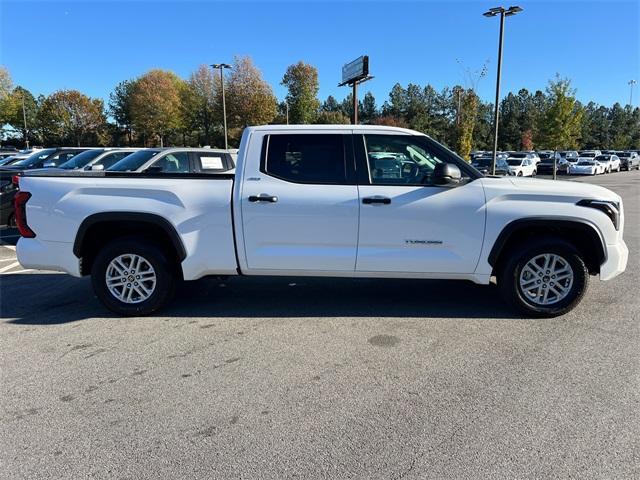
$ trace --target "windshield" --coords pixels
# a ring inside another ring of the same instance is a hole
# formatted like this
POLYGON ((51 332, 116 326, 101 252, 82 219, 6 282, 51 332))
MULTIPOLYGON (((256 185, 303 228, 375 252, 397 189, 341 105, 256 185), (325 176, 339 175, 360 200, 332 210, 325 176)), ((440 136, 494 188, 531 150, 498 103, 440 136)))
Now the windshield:
POLYGON ((61 164, 58 168, 65 169, 78 169, 83 167, 96 157, 105 151, 102 149, 94 149, 85 151, 73 157, 69 160, 61 164))
POLYGON ((631 155, 631 153, 629 152, 621 152, 617 154, 620 157, 630 157, 631 155))
POLYGON ((590 157, 592 158, 596 156, 597 155, 593 152, 581 152, 580 155, 582 157, 590 157))
POLYGON ((131 154, 116 163, 107 169, 110 171, 136 171, 154 156, 160 152, 160 150, 141 150, 131 154))
POLYGON ((594 161, 584 160, 585 161, 580 161, 576 164, 579 166, 592 166, 596 163, 594 161))
POLYGON ((523 158, 527 158, 527 155, 529 154, 523 153, 513 153, 509 155, 512 158, 518 158, 522 159, 523 158))
POLYGON ((608 161, 610 159, 610 155, 600 155, 596 157, 595 156, 595 160, 600 161, 608 161))
MULTIPOLYGON (((492 166, 492 158, 477 158, 471 163, 476 167, 488 167, 492 166)), ((501 163, 498 160, 497 164, 501 163)))
POLYGON ((40 150, 36 152, 24 159, 18 161, 12 164, 12 166, 19 167, 26 167, 39 162, 45 159, 55 152, 56 150, 55 148, 46 149, 40 150))
POLYGON ((507 161, 508 165, 513 166, 519 166, 522 164, 522 160, 518 159, 508 159, 507 161))

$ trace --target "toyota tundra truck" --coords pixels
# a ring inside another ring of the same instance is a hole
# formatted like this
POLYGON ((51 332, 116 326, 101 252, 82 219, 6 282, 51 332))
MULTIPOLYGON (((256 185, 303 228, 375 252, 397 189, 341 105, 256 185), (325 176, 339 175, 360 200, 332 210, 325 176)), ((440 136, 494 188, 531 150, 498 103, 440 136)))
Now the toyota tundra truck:
POLYGON ((96 295, 107 308, 122 315, 143 315, 155 312, 170 301, 177 282, 194 280, 207 276, 253 275, 438 279, 466 280, 485 285, 495 282, 505 299, 528 316, 558 316, 574 308, 585 294, 591 274, 608 281, 625 270, 629 252, 623 239, 624 217, 621 197, 607 189, 588 184, 509 177, 486 177, 447 148, 427 136, 411 130, 381 126, 270 126, 249 127, 243 132, 235 172, 214 174, 141 172, 25 173, 19 180, 20 190, 15 199, 16 220, 21 236, 17 246, 17 257, 23 268, 57 270, 78 277, 90 275, 96 295))

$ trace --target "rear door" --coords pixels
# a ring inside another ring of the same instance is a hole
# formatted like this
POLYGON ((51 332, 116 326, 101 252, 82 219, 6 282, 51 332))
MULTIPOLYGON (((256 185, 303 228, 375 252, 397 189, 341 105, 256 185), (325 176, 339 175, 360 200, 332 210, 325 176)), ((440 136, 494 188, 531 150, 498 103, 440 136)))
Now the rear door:
POLYGON ((484 190, 480 181, 471 181, 455 187, 436 186, 432 182, 433 170, 438 163, 459 163, 464 175, 476 176, 449 152, 426 137, 408 135, 368 134, 353 137, 359 171, 365 170, 366 179, 359 178, 360 212, 359 239, 356 270, 362 272, 437 273, 471 273, 475 271, 482 246, 486 213, 484 190))
POLYGON ((287 132, 256 135, 252 140, 262 145, 259 170, 254 167, 244 173, 241 195, 241 210, 245 255, 249 271, 295 272, 352 272, 355 268, 358 228, 358 188, 353 177, 354 171, 351 131, 337 130, 318 133, 297 133, 287 132))

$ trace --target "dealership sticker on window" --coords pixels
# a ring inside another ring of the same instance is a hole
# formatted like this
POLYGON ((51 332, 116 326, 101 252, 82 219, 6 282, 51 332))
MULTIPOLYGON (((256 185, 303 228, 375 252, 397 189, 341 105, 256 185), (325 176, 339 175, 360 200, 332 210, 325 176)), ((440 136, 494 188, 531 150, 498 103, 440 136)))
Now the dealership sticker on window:
POLYGON ((204 169, 222 169, 223 167, 222 158, 220 157, 200 157, 201 162, 203 170, 204 169))

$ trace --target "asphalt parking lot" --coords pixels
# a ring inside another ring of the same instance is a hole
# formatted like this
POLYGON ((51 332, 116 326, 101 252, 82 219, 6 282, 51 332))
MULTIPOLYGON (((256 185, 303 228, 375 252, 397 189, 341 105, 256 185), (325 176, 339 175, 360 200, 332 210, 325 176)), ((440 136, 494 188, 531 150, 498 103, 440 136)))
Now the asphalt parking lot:
POLYGON ((631 252, 627 272, 608 283, 593 278, 586 298, 578 308, 562 318, 539 320, 521 319, 503 306, 494 288, 459 282, 278 278, 206 279, 182 286, 173 305, 160 316, 134 319, 109 316, 92 294, 89 280, 24 269, 15 263, 15 231, 0 231, 0 381, 0 462, 3 478, 365 478, 369 479, 430 478, 640 478, 640 261, 640 171, 578 179, 610 188, 624 197, 626 220, 625 238, 631 252))

